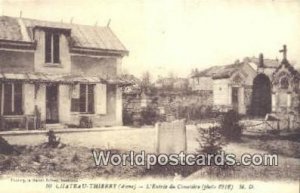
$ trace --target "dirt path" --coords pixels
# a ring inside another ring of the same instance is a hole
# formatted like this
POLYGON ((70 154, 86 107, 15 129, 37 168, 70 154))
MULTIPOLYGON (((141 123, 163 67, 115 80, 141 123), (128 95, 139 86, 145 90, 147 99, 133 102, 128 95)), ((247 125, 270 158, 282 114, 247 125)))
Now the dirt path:
MULTIPOLYGON (((156 133, 154 128, 144 128, 142 129, 120 130, 80 133, 66 133, 56 134, 60 137, 62 142, 71 146, 80 146, 90 148, 113 149, 117 149, 125 151, 131 150, 138 151, 144 150, 147 152, 154 152, 155 148, 156 133)), ((244 167, 246 168, 238 167, 237 169, 241 173, 238 175, 244 175, 246 174, 255 177, 264 173, 268 173, 269 176, 274 177, 282 175, 287 178, 296 178, 300 173, 300 159, 279 155, 279 166, 275 167, 244 167)), ((7 136, 3 137, 11 144, 18 145, 37 145, 46 141, 46 135, 26 135, 24 136, 7 136)), ((227 153, 234 153, 239 158, 244 153, 248 153, 252 154, 257 153, 268 153, 256 148, 251 148, 247 142, 245 143, 231 143, 225 146, 224 149, 227 153)), ((197 136, 197 130, 193 127, 187 127, 187 138, 188 152, 194 152, 198 148, 198 144, 196 140, 197 136)), ((198 178, 203 175, 200 171, 194 173, 190 178, 198 178)))

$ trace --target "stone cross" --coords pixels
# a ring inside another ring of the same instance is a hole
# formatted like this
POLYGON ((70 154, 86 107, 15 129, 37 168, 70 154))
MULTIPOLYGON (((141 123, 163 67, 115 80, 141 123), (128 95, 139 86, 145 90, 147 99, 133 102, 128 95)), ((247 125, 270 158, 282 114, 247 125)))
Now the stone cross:
POLYGON ((283 49, 278 51, 283 53, 283 59, 286 60, 287 58, 287 49, 286 45, 283 45, 283 49))

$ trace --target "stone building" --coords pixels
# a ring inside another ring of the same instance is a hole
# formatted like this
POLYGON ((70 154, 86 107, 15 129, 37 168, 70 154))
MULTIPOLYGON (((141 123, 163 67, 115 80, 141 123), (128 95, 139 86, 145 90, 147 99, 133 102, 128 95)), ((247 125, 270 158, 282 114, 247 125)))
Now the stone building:
POLYGON ((197 91, 212 91, 213 103, 214 108, 219 111, 226 111, 230 109, 234 109, 241 114, 245 114, 250 104, 252 85, 253 78, 256 76, 256 72, 254 68, 247 62, 241 61, 243 62, 237 61, 233 64, 221 66, 214 66, 207 69, 203 71, 197 72, 192 75, 190 80, 191 84, 192 90, 197 91))
POLYGON ((258 57, 245 57, 241 62, 237 60, 234 64, 221 66, 214 66, 202 71, 194 70, 190 78, 190 85, 193 91, 201 92, 208 91, 212 91, 213 105, 217 110, 226 111, 230 109, 234 109, 241 114, 251 114, 255 116, 265 116, 266 114, 271 112, 271 98, 272 82, 274 73, 280 65, 280 61, 277 59, 265 59, 262 54, 258 57), (263 91, 255 91, 253 94, 253 91, 258 89, 263 91), (256 107, 254 110, 252 106, 256 107), (265 91, 269 91, 266 94, 265 91))
POLYGON ((122 125, 122 85, 127 84, 118 77, 120 71, 122 58, 129 53, 109 27, 101 27, 53 22, 3 16, 0 19, 0 105, 1 129, 20 128, 33 128, 47 126, 51 127, 68 125, 79 126, 82 120, 86 120, 95 126, 122 125))
MULTIPOLYGON (((272 75, 268 74, 265 70, 265 66, 262 54, 261 56, 260 63, 258 70, 258 73, 253 82, 253 90, 251 106, 251 114, 256 117, 264 117, 270 113, 271 116, 270 120, 275 120, 279 122, 272 126, 275 128, 295 129, 299 127, 300 94, 299 90, 300 86, 300 74, 298 70, 287 60, 287 49, 285 45, 284 45, 283 49, 279 51, 283 53, 283 58, 279 65, 274 69, 272 75)), ((269 116, 266 117, 269 119, 269 116)))

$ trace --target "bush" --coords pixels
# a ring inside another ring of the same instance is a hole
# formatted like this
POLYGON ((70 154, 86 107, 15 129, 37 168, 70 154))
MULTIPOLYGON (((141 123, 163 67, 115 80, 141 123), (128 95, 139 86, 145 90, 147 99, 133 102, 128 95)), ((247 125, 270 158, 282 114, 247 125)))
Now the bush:
POLYGON ((197 120, 214 117, 213 111, 211 106, 191 104, 192 105, 178 105, 176 110, 177 112, 177 118, 182 119, 184 118, 185 119, 188 121, 193 120, 197 120))
POLYGON ((200 149, 198 149, 196 150, 200 153, 211 154, 216 154, 220 153, 222 149, 222 145, 224 145, 223 141, 222 140, 222 136, 220 132, 220 127, 216 126, 212 127, 210 127, 207 129, 200 128, 198 131, 198 135, 197 142, 199 143, 200 149))
POLYGON ((124 125, 132 125, 133 123, 133 113, 128 111, 127 109, 123 108, 123 121, 124 125))
POLYGON ((149 106, 146 106, 148 107, 142 109, 141 114, 142 123, 148 125, 152 125, 156 123, 158 119, 159 116, 158 115, 155 109, 149 106))
POLYGON ((60 142, 60 138, 58 138, 55 134, 53 130, 49 130, 46 134, 47 138, 48 136, 48 141, 47 146, 50 147, 56 147, 58 146, 60 142))
POLYGON ((81 128, 92 128, 93 127, 93 123, 91 119, 88 117, 87 116, 83 116, 82 118, 81 116, 80 123, 79 124, 81 128))
POLYGON ((227 140, 234 141, 239 141, 241 137, 243 128, 243 126, 239 124, 240 117, 237 112, 233 111, 235 110, 231 110, 229 111, 223 115, 220 125, 221 125, 221 133, 227 140))
POLYGON ((4 138, 0 136, 0 154, 11 154, 15 152, 16 152, 16 151, 13 146, 8 143, 4 138))

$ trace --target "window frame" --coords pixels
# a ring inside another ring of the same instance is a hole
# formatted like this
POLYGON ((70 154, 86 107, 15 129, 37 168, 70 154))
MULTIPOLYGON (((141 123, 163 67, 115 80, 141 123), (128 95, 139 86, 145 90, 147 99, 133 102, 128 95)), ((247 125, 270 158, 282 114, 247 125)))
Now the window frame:
POLYGON ((2 98, 4 104, 2 104, 3 111, 3 115, 23 115, 24 113, 23 104, 24 100, 23 91, 23 84, 21 83, 3 83, 2 86, 3 96, 3 100, 2 98), (7 97, 6 85, 7 86, 9 85, 11 86, 10 91, 11 93, 9 94, 10 98, 10 99, 5 98, 7 97), (20 101, 19 107, 16 105, 18 98, 19 97, 20 101), (17 86, 15 85, 19 85, 20 90, 16 90, 17 86), (11 108, 7 110, 6 108, 11 108), (7 106, 11 105, 10 106, 10 107, 7 106), (8 100, 10 101, 7 101, 8 100))
POLYGON ((45 33, 45 42, 44 46, 45 50, 45 57, 44 59, 46 64, 54 65, 56 66, 60 64, 61 63, 60 58, 60 33, 49 31, 46 30, 45 33))
POLYGON ((95 114, 95 99, 94 101, 95 93, 95 84, 79 84, 79 98, 71 98, 71 111, 72 113, 89 114, 95 114), (82 89, 84 89, 83 93, 82 90, 82 89), (93 92, 88 92, 91 91, 93 92))

